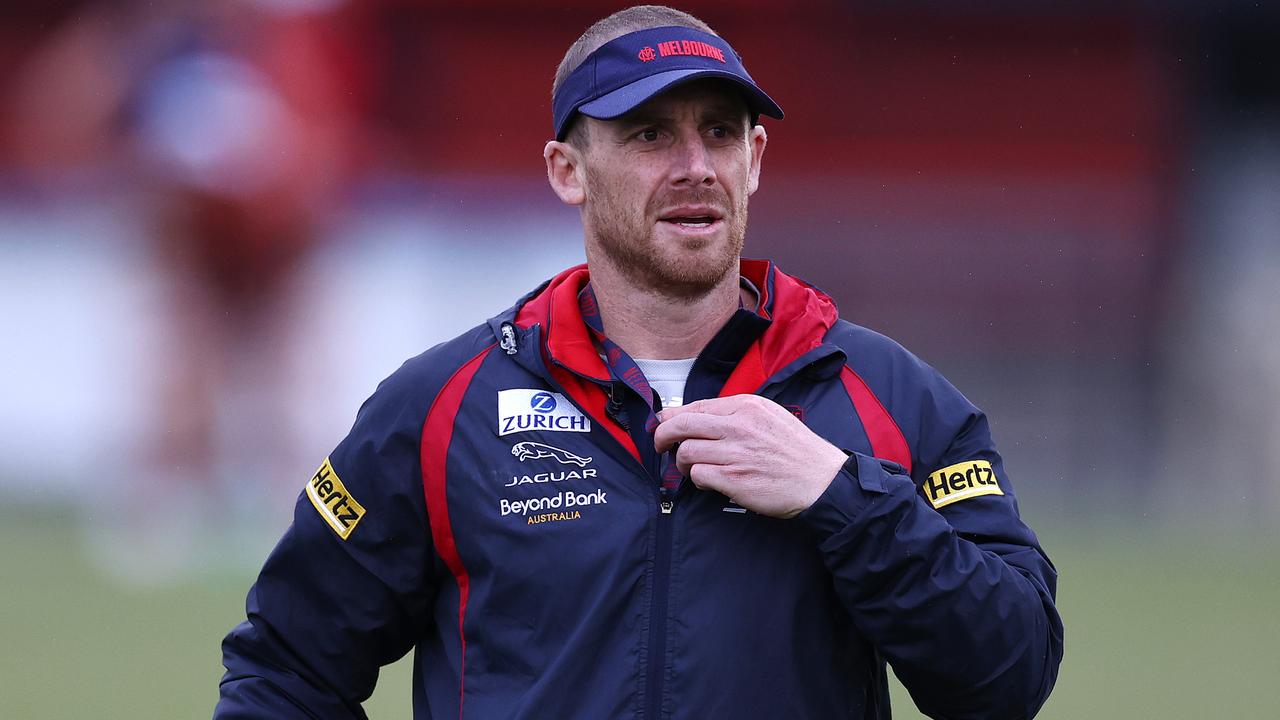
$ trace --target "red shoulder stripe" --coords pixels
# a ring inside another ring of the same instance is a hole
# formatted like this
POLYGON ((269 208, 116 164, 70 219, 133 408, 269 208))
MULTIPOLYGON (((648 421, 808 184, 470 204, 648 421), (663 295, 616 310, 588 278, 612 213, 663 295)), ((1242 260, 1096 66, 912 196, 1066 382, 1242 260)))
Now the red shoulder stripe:
POLYGON ((420 448, 424 490, 432 538, 438 553, 455 578, 459 589, 459 630, 461 649, 460 689, 459 693, 460 715, 464 695, 466 652, 466 643, 464 623, 469 593, 469 575, 458 554, 449 514, 446 481, 446 461, 457 415, 463 397, 482 362, 495 345, 490 345, 457 370, 447 382, 433 403, 425 421, 420 448))
POLYGON ((883 405, 859 375, 847 366, 842 369, 841 379, 867 434, 875 457, 897 463, 911 473, 911 453, 907 442, 900 428, 883 405))

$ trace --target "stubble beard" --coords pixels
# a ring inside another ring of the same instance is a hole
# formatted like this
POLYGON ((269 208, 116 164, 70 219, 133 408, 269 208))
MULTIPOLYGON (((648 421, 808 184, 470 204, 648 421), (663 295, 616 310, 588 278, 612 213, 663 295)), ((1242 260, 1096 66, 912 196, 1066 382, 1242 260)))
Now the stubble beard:
POLYGON ((690 249, 661 247, 653 238, 654 229, 645 221, 649 214, 611 192, 600 201, 588 203, 584 208, 595 245, 608 263, 636 288, 670 297, 693 300, 706 296, 730 274, 736 275, 745 237, 747 210, 745 199, 738 202, 736 207, 728 208, 723 194, 694 193, 682 198, 683 202, 712 204, 728 211, 724 219, 727 235, 724 240, 714 239, 715 246, 690 249))

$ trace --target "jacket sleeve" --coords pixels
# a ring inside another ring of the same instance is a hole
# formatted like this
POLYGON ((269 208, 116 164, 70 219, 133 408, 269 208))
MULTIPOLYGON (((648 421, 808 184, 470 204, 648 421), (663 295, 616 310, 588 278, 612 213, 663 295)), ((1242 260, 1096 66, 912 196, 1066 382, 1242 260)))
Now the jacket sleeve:
POLYGON ((293 523, 270 555, 247 597, 247 620, 232 630, 223 641, 225 673, 214 718, 365 718, 360 704, 371 695, 381 666, 401 658, 424 633, 441 568, 431 545, 422 486, 419 452, 424 415, 411 382, 401 372, 388 379, 362 407, 352 431, 307 482, 297 502, 293 523))
POLYGON ((916 481, 896 464, 854 453, 819 500, 799 517, 819 533, 820 549, 837 591, 857 627, 889 662, 921 711, 933 718, 986 720, 1028 718, 1036 714, 1054 685, 1063 650, 1063 625, 1055 607, 1056 571, 1031 530, 1020 520, 1014 493, 992 444, 985 417, 933 370, 916 407, 920 415, 904 430, 913 442, 916 481))

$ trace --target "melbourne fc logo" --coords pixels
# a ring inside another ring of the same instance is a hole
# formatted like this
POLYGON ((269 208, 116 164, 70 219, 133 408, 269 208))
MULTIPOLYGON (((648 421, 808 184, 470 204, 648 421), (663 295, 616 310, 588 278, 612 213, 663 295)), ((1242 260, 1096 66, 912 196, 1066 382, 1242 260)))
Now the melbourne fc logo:
POLYGON ((592 462, 592 458, 580 456, 557 447, 535 442, 519 442, 512 447, 512 455, 516 457, 522 462, 528 460, 551 458, 562 464, 573 464, 579 467, 585 467, 592 462))
POLYGON ((657 56, 657 54, 653 48, 647 46, 638 52, 638 58, 643 62, 649 62, 655 60, 657 56))

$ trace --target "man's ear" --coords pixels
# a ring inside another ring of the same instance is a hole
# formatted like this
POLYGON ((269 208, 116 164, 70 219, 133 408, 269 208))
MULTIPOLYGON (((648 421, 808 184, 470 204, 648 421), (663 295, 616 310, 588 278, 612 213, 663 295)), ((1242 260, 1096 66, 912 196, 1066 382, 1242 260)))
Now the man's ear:
POLYGON ((564 203, 571 205, 582 205, 585 200, 585 170, 582 164, 582 154, 579 149, 568 143, 552 140, 544 146, 544 159, 546 164, 548 180, 553 190, 564 203))
POLYGON ((763 154, 767 143, 767 135, 763 126, 757 124, 751 130, 748 137, 751 155, 751 163, 748 182, 748 195, 752 194, 758 189, 763 154))

